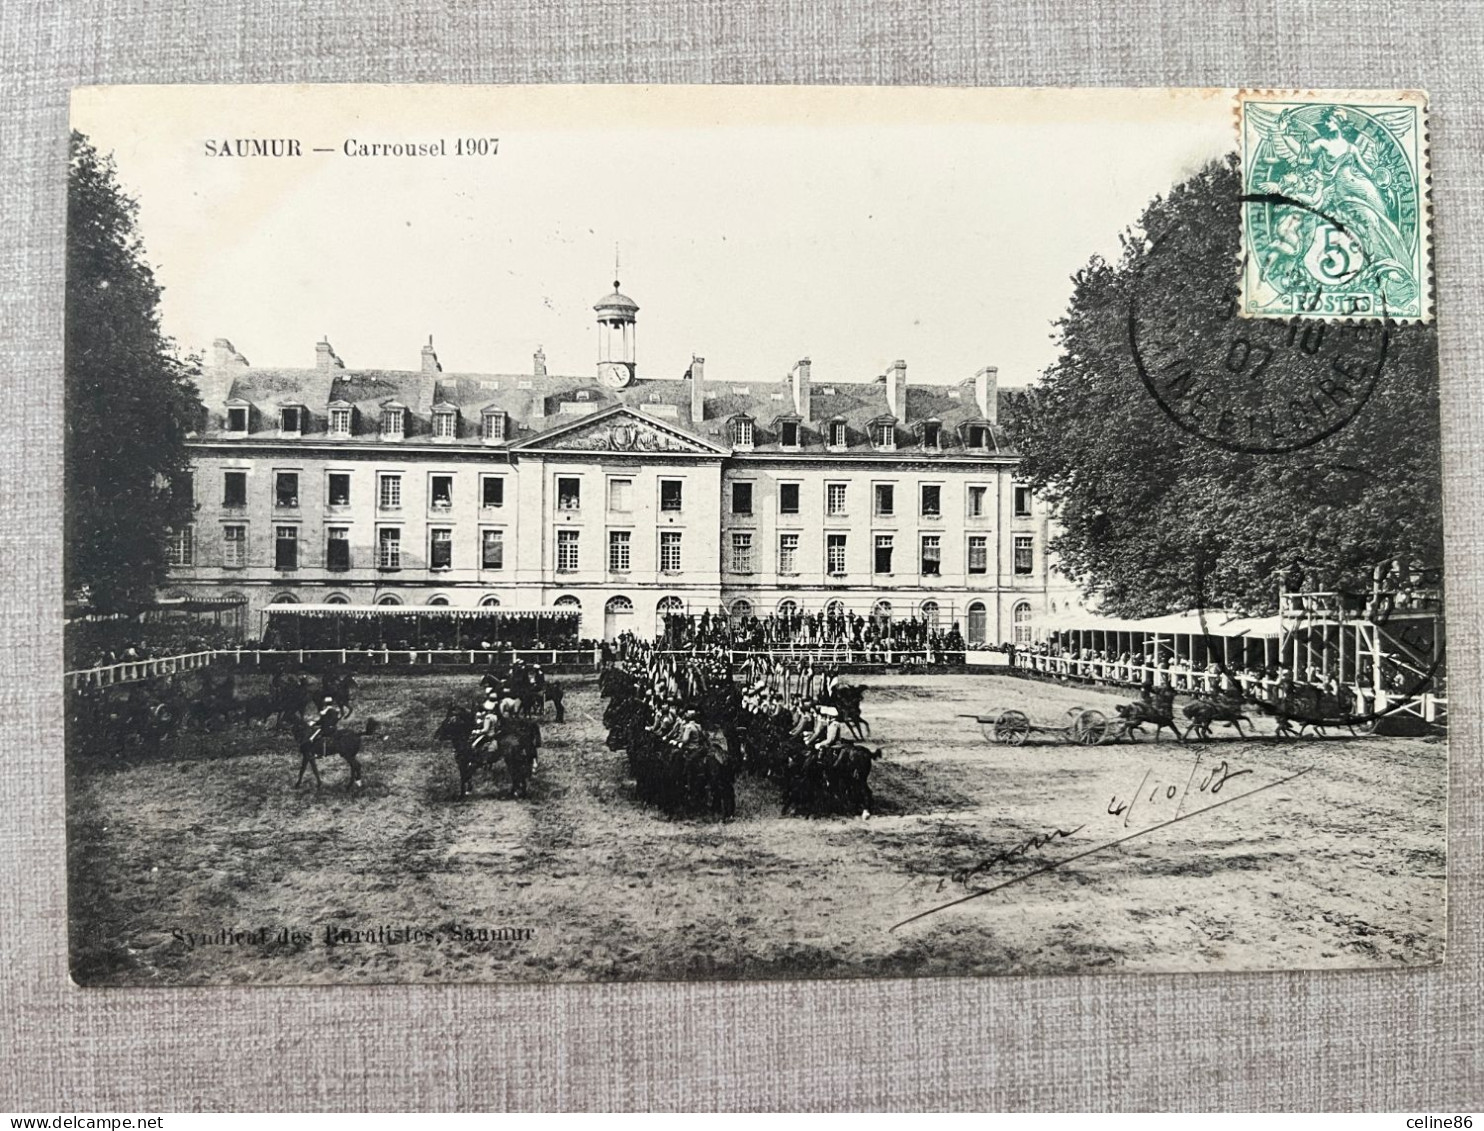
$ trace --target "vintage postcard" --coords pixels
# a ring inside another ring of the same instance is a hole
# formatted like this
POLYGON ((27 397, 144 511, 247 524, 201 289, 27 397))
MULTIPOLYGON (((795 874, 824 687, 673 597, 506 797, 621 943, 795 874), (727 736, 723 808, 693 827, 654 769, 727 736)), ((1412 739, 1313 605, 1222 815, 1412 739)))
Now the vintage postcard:
POLYGON ((1438 964, 1445 951, 1447 740, 1439 406, 1425 95, 1417 91, 598 87, 136 86, 75 91, 69 161, 66 336, 66 752, 71 974, 80 985, 811 978, 1380 967, 1438 964))

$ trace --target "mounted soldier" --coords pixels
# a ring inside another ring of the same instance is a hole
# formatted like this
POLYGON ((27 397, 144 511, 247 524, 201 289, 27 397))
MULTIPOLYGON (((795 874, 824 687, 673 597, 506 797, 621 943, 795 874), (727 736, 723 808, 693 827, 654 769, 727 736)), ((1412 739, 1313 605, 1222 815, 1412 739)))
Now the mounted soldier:
POLYGON ((816 711, 817 722, 812 732, 805 741, 805 746, 817 755, 822 756, 828 751, 832 754, 838 753, 842 744, 842 738, 837 709, 827 706, 819 706, 816 711))
POLYGON ((499 736, 499 714, 497 701, 492 697, 487 697, 475 716, 475 724, 471 734, 471 750, 476 750, 494 741, 499 736))
POLYGON ((308 742, 312 744, 318 741, 323 745, 328 739, 336 733, 342 714, 338 705, 332 697, 326 696, 323 700, 319 711, 311 725, 308 742))

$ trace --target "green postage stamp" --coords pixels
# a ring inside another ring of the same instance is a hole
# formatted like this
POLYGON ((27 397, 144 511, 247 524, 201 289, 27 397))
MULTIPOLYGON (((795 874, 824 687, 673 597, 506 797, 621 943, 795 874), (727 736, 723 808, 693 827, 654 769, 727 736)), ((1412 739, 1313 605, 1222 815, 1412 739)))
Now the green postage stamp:
POLYGON ((1243 183, 1242 314, 1247 317, 1272 318, 1431 320, 1432 310, 1426 95, 1418 91, 1372 92, 1311 92, 1243 91, 1237 96, 1243 183))

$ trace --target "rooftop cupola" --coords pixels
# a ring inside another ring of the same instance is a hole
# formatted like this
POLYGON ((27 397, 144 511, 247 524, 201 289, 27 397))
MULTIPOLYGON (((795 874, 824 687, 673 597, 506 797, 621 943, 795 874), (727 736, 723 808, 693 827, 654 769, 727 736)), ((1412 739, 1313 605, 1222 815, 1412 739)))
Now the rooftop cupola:
POLYGON ((598 325, 598 377, 603 384, 612 388, 622 388, 634 379, 636 363, 635 328, 638 304, 620 291, 620 281, 615 278, 613 291, 594 304, 598 325))

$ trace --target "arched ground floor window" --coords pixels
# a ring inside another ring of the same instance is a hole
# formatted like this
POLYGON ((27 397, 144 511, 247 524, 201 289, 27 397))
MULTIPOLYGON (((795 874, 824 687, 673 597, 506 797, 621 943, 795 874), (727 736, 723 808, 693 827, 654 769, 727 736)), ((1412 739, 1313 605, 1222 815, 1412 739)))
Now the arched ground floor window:
POLYGON ((1015 605, 1012 612, 1013 640, 1016 645, 1029 645, 1032 641, 1032 612, 1030 602, 1022 601, 1015 605))
POLYGON ((968 644, 982 644, 987 642, 987 612, 985 604, 980 601, 975 601, 968 606, 967 613, 967 634, 966 639, 968 644))
POLYGON ((921 617, 931 630, 935 630, 939 627, 940 607, 938 602, 929 600, 922 603, 920 610, 921 617))
POLYGON ((626 632, 633 632, 634 606, 632 600, 626 596, 618 595, 609 599, 604 605, 604 638, 608 640, 614 639, 626 632))
POLYGON ((684 605, 680 598, 673 595, 660 599, 656 606, 655 633, 657 637, 665 632, 667 617, 682 615, 684 611, 684 605))

